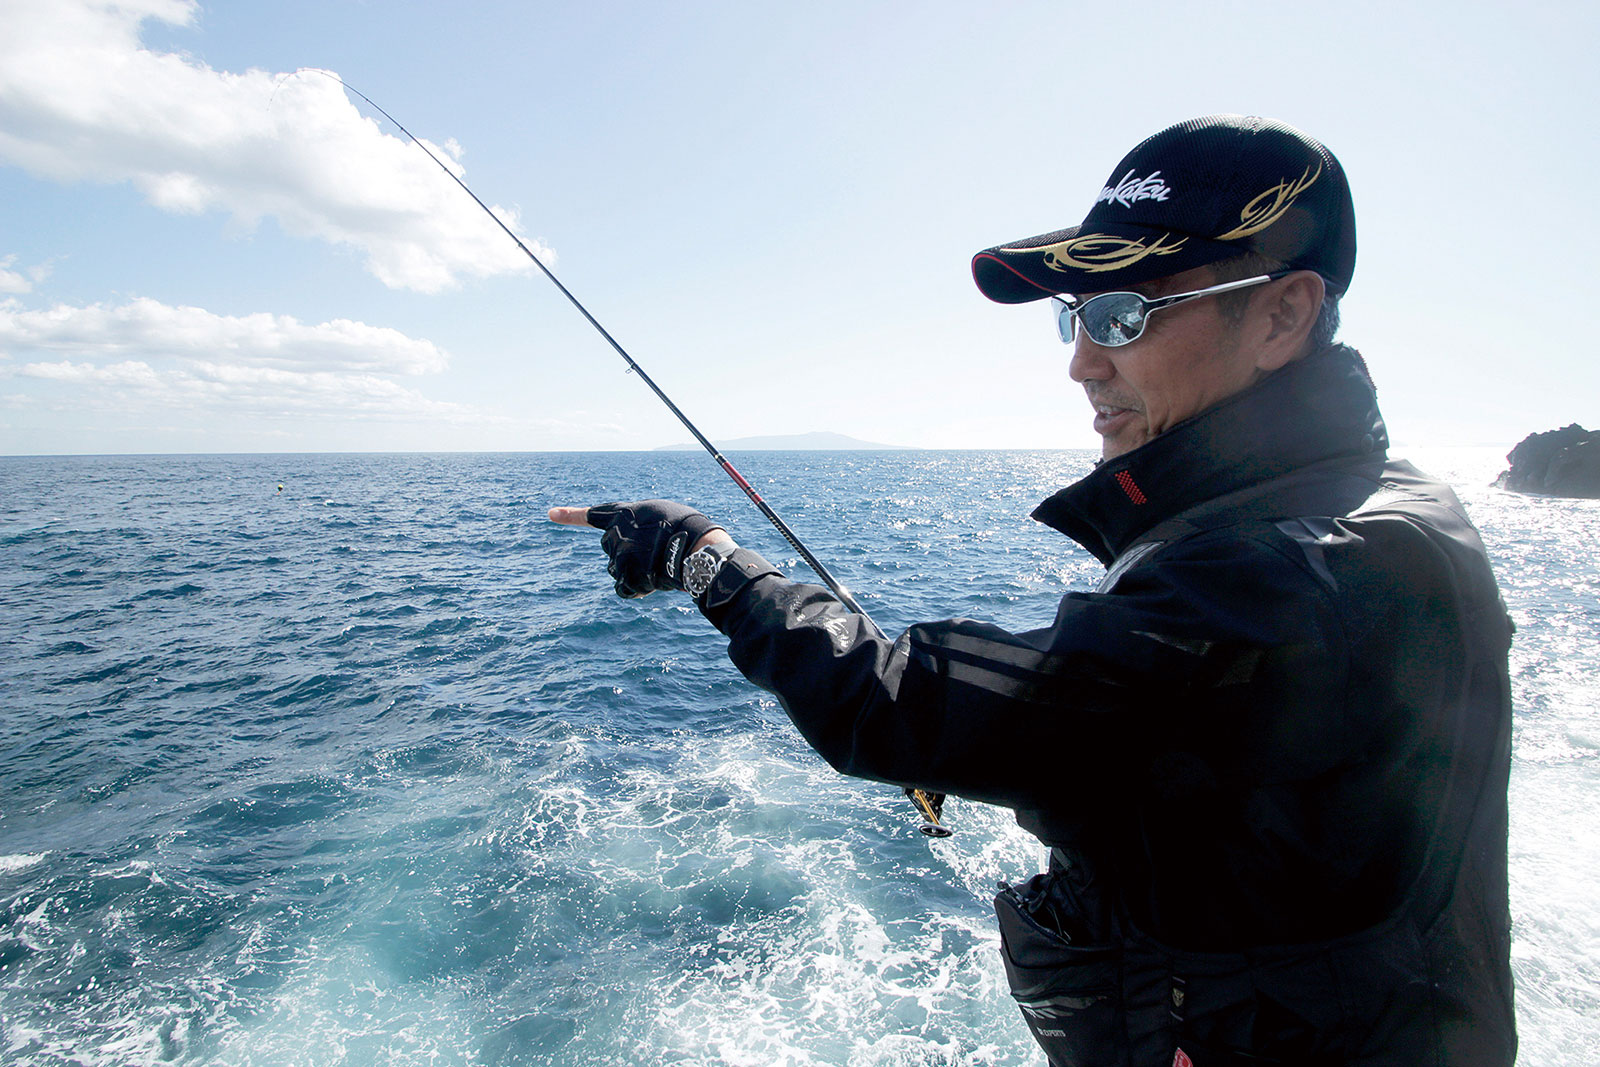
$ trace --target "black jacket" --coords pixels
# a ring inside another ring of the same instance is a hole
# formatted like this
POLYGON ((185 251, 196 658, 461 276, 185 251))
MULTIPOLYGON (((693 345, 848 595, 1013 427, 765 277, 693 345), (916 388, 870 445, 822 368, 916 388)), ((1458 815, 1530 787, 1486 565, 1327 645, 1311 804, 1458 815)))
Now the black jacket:
MULTIPOLYGON (((1511 631, 1480 541, 1451 491, 1403 463, 1385 462, 1386 434, 1364 364, 1340 346, 1298 362, 1096 471, 1043 503, 1033 515, 1075 539, 1111 568, 1097 592, 1066 595, 1051 627, 1016 635, 970 619, 916 626, 891 643, 819 587, 788 581, 760 564, 726 568, 706 597, 705 613, 731 639, 730 656, 749 679, 776 694, 806 739, 839 771, 1012 807, 1024 827, 1091 870, 1116 919, 1108 938, 1134 936, 1170 958, 1318 947, 1400 921, 1416 945, 1375 947, 1379 955, 1410 954, 1401 977, 1350 976, 1363 995, 1335 988, 1324 995, 1347 1003, 1337 1020, 1296 1021, 1331 1032, 1281 1048, 1307 1062, 1373 1062, 1509 1063, 1514 1048, 1505 872, 1510 712, 1506 662, 1511 631), (1375 1042, 1404 1052, 1364 1059, 1353 1050, 1375 1042)), ((1271 1053, 1272 1036, 1229 1038, 1271 1053)))

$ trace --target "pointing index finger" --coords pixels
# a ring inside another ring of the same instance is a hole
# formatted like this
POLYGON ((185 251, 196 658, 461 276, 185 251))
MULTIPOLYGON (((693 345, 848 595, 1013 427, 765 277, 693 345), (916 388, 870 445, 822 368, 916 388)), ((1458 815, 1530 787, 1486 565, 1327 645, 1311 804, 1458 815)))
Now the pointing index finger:
POLYGON ((588 526, 588 507, 557 506, 549 508, 548 515, 550 520, 559 524, 574 526, 588 526))

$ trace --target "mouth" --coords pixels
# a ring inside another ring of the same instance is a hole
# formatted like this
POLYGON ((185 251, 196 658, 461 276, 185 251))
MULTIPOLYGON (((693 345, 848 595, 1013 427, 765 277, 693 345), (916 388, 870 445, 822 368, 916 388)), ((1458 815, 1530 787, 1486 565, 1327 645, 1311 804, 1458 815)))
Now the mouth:
POLYGON ((1113 434, 1122 428, 1124 424, 1138 414, 1136 409, 1125 407, 1119 404, 1095 399, 1091 404, 1094 414, 1094 429, 1101 435, 1113 434))

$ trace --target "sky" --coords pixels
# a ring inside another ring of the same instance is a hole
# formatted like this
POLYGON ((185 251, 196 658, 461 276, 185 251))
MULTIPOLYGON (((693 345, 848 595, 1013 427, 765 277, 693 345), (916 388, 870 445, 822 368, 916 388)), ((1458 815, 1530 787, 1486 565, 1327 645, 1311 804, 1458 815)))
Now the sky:
POLYGON ((1354 190, 1360 250, 1340 336, 1366 355, 1394 441, 1401 445, 1499 445, 1576 421, 1600 429, 1600 366, 1589 320, 1600 226, 1596 203, 1599 4, 1146 2, 495 3, 445 4, 359 0, 0 0, 0 454, 645 449, 689 440, 687 432, 480 207, 343 82, 369 96, 430 146, 552 270, 713 441, 824 430, 891 444, 940 448, 1097 448, 1090 412, 1043 305, 993 305, 970 282, 970 256, 984 247, 1078 223, 1126 150, 1170 123, 1219 111, 1273 116, 1313 133, 1340 157, 1354 190))

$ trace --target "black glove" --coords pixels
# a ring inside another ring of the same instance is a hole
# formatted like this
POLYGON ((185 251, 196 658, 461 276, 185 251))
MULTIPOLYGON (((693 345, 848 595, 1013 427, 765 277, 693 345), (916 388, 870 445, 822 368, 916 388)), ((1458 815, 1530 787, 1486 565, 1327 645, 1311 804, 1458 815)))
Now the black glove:
POLYGON ((691 547, 706 533, 724 528, 705 515, 679 503, 665 500, 647 500, 628 503, 608 503, 588 508, 588 525, 604 530, 601 545, 610 558, 607 572, 614 578, 617 595, 627 598, 641 597, 660 589, 683 590, 682 562, 691 547))

